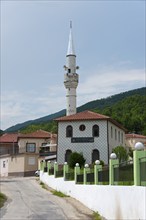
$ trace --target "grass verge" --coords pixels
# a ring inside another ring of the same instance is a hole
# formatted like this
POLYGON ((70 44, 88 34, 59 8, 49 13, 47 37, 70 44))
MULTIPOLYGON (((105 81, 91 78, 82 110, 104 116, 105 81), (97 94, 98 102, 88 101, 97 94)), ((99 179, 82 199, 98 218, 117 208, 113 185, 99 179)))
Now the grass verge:
POLYGON ((61 192, 60 191, 52 190, 51 193, 56 196, 63 197, 70 197, 61 192))
POLYGON ((2 207, 7 199, 6 195, 4 195, 4 194, 0 192, 0 209, 2 207))
POLYGON ((42 187, 44 189, 48 190, 47 186, 41 181, 40 184, 42 187))
POLYGON ((98 212, 94 212, 93 215, 93 220, 102 220, 102 219, 98 212))

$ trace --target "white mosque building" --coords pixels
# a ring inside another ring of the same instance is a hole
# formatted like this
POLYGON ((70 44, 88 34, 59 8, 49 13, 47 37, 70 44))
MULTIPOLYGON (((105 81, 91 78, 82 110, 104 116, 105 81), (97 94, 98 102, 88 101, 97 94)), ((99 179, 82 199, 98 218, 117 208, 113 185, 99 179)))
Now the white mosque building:
POLYGON ((103 160, 105 164, 108 164, 109 159, 109 155, 111 154, 113 148, 120 145, 125 147, 125 128, 120 125, 119 123, 107 116, 96 113, 91 111, 87 111, 76 113, 76 89, 78 85, 78 79, 79 77, 76 71, 80 67, 76 66, 76 56, 74 48, 72 32, 72 25, 70 25, 70 30, 68 48, 66 58, 66 64, 64 67, 66 72, 64 76, 64 83, 66 90, 66 116, 55 119, 58 123, 58 139, 57 160, 58 164, 63 164, 64 162, 68 162, 68 159, 71 152, 75 152, 82 153, 85 159, 86 159, 86 163, 90 164, 94 162, 98 159, 103 160))

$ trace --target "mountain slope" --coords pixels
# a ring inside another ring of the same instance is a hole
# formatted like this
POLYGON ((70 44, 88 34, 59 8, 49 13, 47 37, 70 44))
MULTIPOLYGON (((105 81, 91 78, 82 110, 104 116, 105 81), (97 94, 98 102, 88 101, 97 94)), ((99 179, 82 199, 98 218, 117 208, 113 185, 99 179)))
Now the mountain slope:
MULTIPOLYGON (((96 109, 96 111, 100 111, 108 107, 111 107, 120 101, 124 100, 124 99, 132 96, 135 95, 143 96, 146 95, 146 89, 145 87, 137 89, 133 90, 132 90, 118 94, 102 99, 89 102, 77 108, 77 112, 81 112, 85 110, 89 110, 96 109)), ((18 124, 9 128, 4 131, 7 132, 12 132, 24 129, 29 126, 32 125, 34 125, 46 123, 50 121, 50 122, 54 119, 58 117, 64 116, 66 111, 65 110, 62 110, 53 114, 43 117, 37 119, 24 122, 25 123, 18 124)))

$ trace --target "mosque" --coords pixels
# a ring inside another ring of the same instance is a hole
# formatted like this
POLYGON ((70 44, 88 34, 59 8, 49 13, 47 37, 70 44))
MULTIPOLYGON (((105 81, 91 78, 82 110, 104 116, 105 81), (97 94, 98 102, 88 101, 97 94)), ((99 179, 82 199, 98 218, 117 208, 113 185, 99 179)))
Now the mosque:
POLYGON ((117 122, 108 116, 99 114, 91 111, 86 111, 77 113, 76 108, 76 91, 78 84, 79 80, 79 76, 76 71, 80 68, 76 64, 76 55, 74 47, 72 31, 72 24, 70 24, 70 28, 68 48, 66 58, 66 64, 64 67, 65 71, 64 78, 64 85, 66 89, 66 116, 55 119, 58 123, 58 137, 57 160, 58 164, 63 164, 64 162, 68 162, 69 157, 72 152, 82 153, 88 164, 95 162, 95 160, 103 160, 105 164, 108 164, 109 158, 113 148, 120 145, 125 147, 125 128, 117 122))

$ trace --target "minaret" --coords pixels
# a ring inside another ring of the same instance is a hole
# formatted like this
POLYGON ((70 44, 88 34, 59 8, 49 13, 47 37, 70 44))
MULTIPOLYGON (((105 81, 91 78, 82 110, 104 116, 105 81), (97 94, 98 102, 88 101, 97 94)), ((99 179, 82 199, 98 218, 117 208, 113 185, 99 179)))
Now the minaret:
POLYGON ((76 74, 76 69, 80 69, 78 68, 80 67, 76 66, 76 57, 73 43, 72 28, 72 22, 70 22, 70 29, 69 40, 67 53, 66 58, 66 66, 64 66, 64 68, 66 72, 64 75, 64 83, 66 90, 66 115, 69 115, 76 114, 76 89, 78 85, 78 77, 79 79, 77 72, 76 74))

